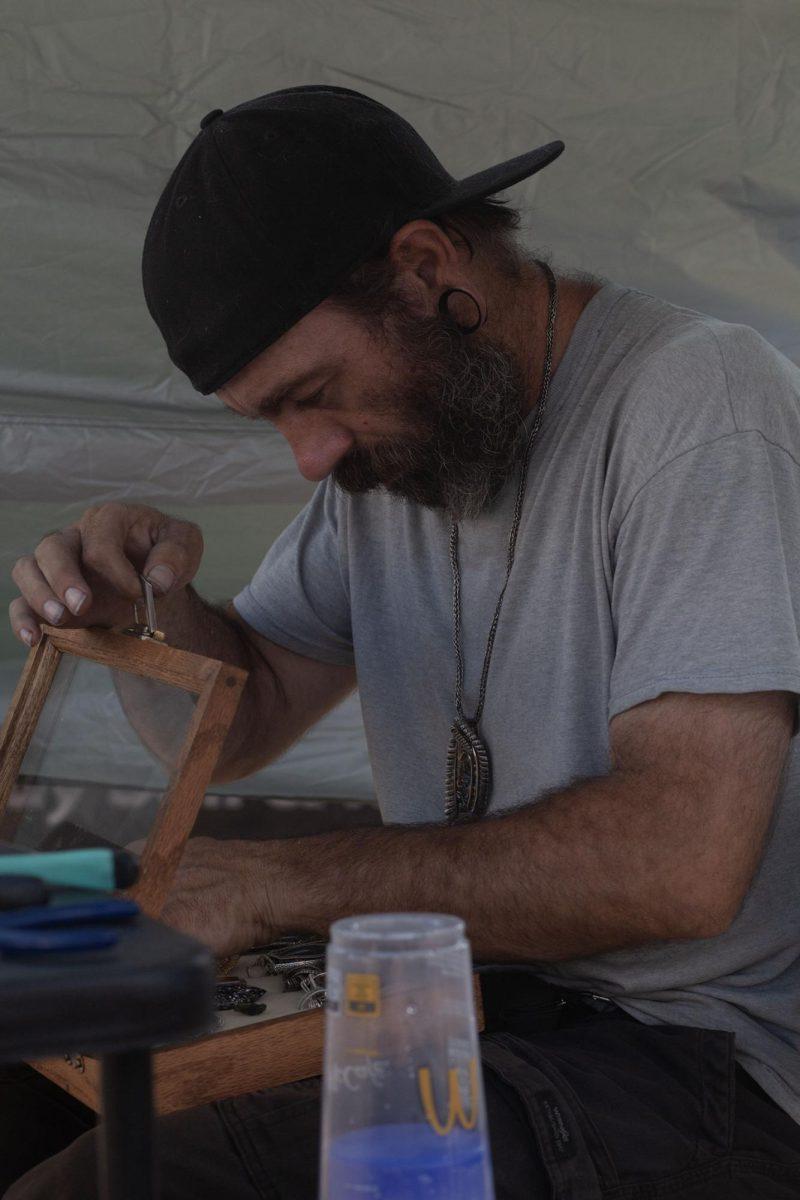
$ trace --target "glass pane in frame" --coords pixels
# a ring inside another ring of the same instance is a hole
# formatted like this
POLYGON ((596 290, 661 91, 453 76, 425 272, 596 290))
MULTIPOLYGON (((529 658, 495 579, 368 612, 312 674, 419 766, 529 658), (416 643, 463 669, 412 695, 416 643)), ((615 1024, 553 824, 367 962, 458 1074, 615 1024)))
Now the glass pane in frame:
POLYGON ((193 718, 197 696, 162 681, 143 678, 85 658, 63 653, 5 811, 0 819, 0 843, 28 850, 50 850, 102 845, 132 847, 138 851, 151 829, 163 797, 175 773, 193 718))

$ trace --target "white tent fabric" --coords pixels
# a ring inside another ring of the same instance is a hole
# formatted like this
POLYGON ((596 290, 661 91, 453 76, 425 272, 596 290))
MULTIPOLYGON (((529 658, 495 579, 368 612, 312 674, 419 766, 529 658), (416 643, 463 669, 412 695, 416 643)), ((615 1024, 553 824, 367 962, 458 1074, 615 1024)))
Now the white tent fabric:
MULTIPOLYGON (((9 566, 43 532, 72 519, 90 502, 135 498, 199 520, 210 546, 198 586, 215 599, 231 595, 248 578, 272 538, 310 493, 276 435, 228 416, 214 398, 200 398, 171 366, 141 298, 138 257, 148 218, 165 179, 207 112, 283 86, 319 81, 354 87, 397 109, 416 126, 456 176, 469 173, 559 136, 568 150, 555 166, 514 190, 511 197, 527 211, 526 238, 567 267, 588 269, 726 319, 751 324, 800 363, 800 7, 795 0, 571 0, 344 0, 334 5, 310 0, 7 0, 0 10, 0 505, 0 589, 10 600, 9 566)), ((284 794, 370 796, 371 784, 355 699, 341 708, 278 763, 249 782, 251 790, 284 794)), ((0 706, 6 703, 23 654, 5 630, 0 635, 0 706)))

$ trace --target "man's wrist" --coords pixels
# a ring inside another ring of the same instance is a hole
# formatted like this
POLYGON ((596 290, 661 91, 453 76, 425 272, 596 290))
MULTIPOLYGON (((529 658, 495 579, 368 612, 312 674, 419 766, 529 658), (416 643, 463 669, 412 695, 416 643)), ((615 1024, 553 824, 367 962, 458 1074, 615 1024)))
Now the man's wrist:
POLYGON ((298 878, 302 871, 296 860, 303 857, 294 853, 294 843, 308 839, 274 839, 269 841, 244 843, 248 848, 247 891, 247 904, 254 917, 257 930, 255 944, 267 944, 286 931, 302 930, 301 906, 302 884, 298 878))
POLYGON ((252 902, 258 911, 262 944, 285 932, 303 932, 325 935, 332 921, 349 912, 348 897, 340 893, 346 876, 341 863, 348 856, 347 831, 300 838, 279 839, 249 844, 257 847, 250 869, 252 902))

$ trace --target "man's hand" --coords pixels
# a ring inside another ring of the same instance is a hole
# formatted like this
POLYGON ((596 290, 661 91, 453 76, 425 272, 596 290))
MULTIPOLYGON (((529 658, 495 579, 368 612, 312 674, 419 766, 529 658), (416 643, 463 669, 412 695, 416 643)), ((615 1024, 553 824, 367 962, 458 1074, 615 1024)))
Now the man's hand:
POLYGON ((277 880, 265 878, 269 873, 268 850, 271 843, 197 837, 190 840, 174 880, 172 890, 161 916, 166 923, 208 945, 218 957, 244 951, 253 946, 269 942, 278 933, 270 914, 269 886, 274 886, 277 880))
MULTIPOLYGON (((120 626, 132 623, 132 601, 141 597, 140 573, 145 574, 162 600, 158 606, 158 623, 169 645, 239 666, 250 672, 246 689, 219 760, 215 780, 239 779, 274 759, 355 687, 354 667, 319 662, 272 643, 245 623, 231 604, 225 609, 207 603, 189 585, 198 570, 203 552, 202 534, 196 526, 143 505, 110 504, 88 509, 76 524, 45 536, 32 553, 18 560, 11 574, 21 593, 10 605, 10 621, 15 634, 31 647, 41 640, 40 622, 63 627, 120 626)), ((124 708, 142 741, 161 758, 162 730, 148 698, 139 704, 136 679, 123 676, 119 686, 124 708)))
POLYGON ((11 575, 21 594, 10 605, 9 614, 13 632, 29 646, 39 642, 41 621, 57 626, 114 626, 131 622, 131 601, 141 597, 140 572, 149 578, 157 595, 173 594, 193 580, 202 558, 203 542, 201 531, 189 522, 170 517, 149 506, 111 503, 88 509, 77 523, 44 536, 32 553, 17 560, 11 575))

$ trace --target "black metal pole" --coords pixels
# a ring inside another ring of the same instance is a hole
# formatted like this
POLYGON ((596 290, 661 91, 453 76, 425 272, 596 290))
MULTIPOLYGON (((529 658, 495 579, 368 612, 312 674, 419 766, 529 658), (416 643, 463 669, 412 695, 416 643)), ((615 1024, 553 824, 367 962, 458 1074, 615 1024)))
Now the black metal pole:
POLYGON ((102 1060, 102 1122, 100 1130, 99 1189, 101 1200, 156 1200, 153 1142, 152 1071, 150 1051, 138 1050, 105 1055, 102 1060))

